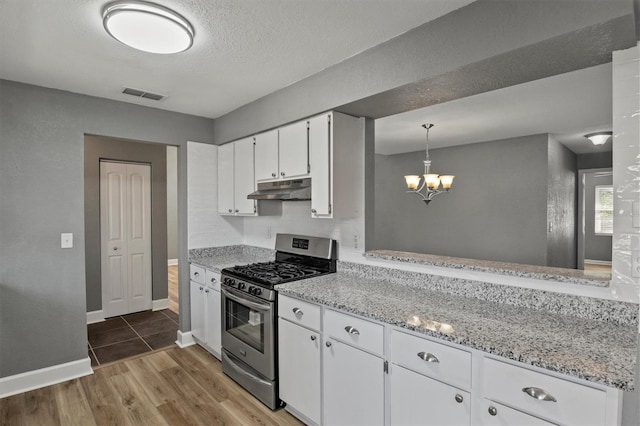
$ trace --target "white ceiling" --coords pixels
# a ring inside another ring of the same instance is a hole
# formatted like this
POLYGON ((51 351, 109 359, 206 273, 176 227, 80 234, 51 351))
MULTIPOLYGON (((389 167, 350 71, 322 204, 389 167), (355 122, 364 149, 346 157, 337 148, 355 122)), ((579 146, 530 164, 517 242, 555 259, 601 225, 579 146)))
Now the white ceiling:
POLYGON ((184 15, 194 26, 196 35, 193 47, 186 52, 173 55, 154 55, 138 51, 118 43, 105 32, 102 26, 101 11, 108 0, 0 0, 0 78, 206 117, 216 118, 241 106, 318 72, 323 69, 471 2, 467 0, 309 0, 153 0, 184 15), (169 95, 164 101, 156 102, 120 94, 124 86, 169 95))
POLYGON ((425 146, 425 130, 419 126, 424 123, 434 123, 429 135, 430 149, 544 133, 550 133, 559 141, 578 154, 611 150, 611 141, 600 147, 593 146, 583 135, 597 131, 612 130, 612 69, 610 63, 484 93, 376 120, 375 124, 376 142, 376 153, 388 155, 423 150, 425 146))

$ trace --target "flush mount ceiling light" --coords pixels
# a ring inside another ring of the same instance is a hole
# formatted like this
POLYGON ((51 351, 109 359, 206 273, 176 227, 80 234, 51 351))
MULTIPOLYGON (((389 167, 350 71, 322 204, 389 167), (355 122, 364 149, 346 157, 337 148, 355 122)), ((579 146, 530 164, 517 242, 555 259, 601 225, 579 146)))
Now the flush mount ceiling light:
POLYGON ((103 11, 103 24, 105 29, 112 37, 120 42, 136 49, 152 53, 163 54, 179 53, 188 49, 193 45, 194 32, 193 28, 187 20, 176 12, 159 5, 142 1, 119 1, 108 4, 103 11))
POLYGON ((589 139, 594 145, 601 145, 605 144, 612 135, 612 132, 608 131, 609 132, 599 132, 585 135, 585 137, 589 139))
POLYGON ((454 177, 453 175, 440 175, 430 173, 431 159, 430 161, 428 142, 429 144, 429 129, 435 125, 427 123, 422 125, 426 132, 426 148, 425 153, 423 181, 419 175, 408 175, 404 176, 406 181, 407 188, 407 192, 415 193, 421 196, 427 206, 435 196, 445 192, 448 192, 451 188, 454 177), (442 189, 439 188, 442 183, 442 189))

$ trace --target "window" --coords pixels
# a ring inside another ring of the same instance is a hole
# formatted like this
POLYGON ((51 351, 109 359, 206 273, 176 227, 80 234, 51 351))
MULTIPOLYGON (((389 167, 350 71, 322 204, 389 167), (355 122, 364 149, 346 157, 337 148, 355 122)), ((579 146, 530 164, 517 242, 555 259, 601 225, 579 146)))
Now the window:
POLYGON ((595 235, 613 235, 613 186, 609 185, 599 185, 595 187, 595 235))

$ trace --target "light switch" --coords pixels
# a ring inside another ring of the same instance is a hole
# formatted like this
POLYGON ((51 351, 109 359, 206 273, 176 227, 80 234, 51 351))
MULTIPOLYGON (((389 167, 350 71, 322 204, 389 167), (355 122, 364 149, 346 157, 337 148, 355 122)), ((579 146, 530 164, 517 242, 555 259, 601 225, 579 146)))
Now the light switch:
POLYGON ((62 233, 61 236, 61 248, 73 248, 73 234, 71 233, 62 233))

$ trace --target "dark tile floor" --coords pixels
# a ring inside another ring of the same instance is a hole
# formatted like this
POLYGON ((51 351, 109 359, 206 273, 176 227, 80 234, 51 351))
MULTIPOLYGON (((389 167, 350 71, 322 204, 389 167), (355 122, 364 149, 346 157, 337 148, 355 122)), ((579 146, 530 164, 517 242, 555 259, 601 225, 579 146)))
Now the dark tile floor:
POLYGON ((176 340, 178 327, 178 315, 167 309, 159 311, 147 311, 111 318, 105 321, 88 325, 88 351, 92 366, 96 366, 173 345, 176 340))

